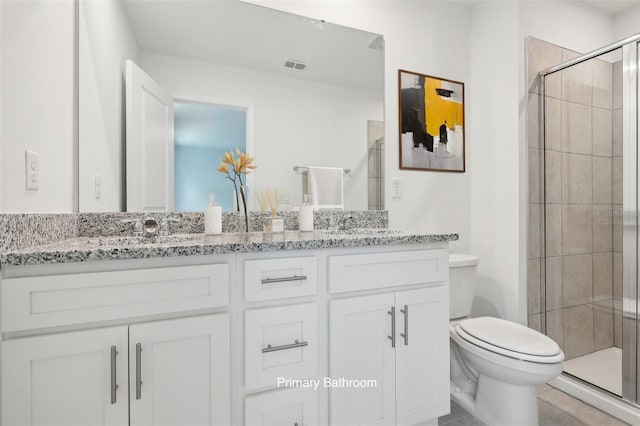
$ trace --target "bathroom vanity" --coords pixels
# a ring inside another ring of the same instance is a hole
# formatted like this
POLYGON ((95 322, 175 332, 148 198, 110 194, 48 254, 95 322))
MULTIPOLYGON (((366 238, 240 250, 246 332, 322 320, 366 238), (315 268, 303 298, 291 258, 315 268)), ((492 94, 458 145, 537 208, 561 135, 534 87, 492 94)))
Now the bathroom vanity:
POLYGON ((194 235, 147 242, 129 238, 84 238, 2 254, 1 305, 2 329, 2 424, 133 424, 280 425, 437 424, 437 417, 449 413, 448 242, 458 235, 410 235, 385 231, 369 234, 300 233, 296 231, 282 234, 226 234, 216 237, 194 235))

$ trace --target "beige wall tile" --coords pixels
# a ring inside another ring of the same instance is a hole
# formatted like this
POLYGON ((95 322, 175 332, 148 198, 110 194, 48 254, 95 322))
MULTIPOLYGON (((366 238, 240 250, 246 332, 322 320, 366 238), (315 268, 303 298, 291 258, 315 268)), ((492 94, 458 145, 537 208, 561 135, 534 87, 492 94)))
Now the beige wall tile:
POLYGON ((622 222, 623 224, 623 219, 622 215, 618 213, 614 213, 612 220, 612 231, 613 251, 622 253, 623 249, 623 229, 622 222))
POLYGON ((592 156, 585 155, 562 153, 562 198, 563 204, 592 204, 593 200, 593 175, 592 156))
POLYGON ((546 135, 545 148, 548 150, 561 151, 562 147, 562 102, 558 99, 552 98, 547 96, 546 101, 545 125, 546 135))
POLYGON ((579 254, 592 253, 592 236, 593 232, 592 227, 592 206, 588 205, 563 205, 562 210, 562 252, 564 255, 579 254))
POLYGON ((612 109, 612 85, 613 81, 612 76, 612 63, 598 59, 594 59, 592 64, 593 76, 593 82, 592 105, 596 107, 612 109))
POLYGON ((592 249, 593 253, 610 252, 613 250, 612 226, 613 221, 612 214, 612 205, 593 205, 593 247, 592 249))
POLYGON ((545 173, 546 177, 544 184, 546 192, 546 196, 545 203, 562 203, 562 153, 555 151, 546 151, 545 173))
POLYGON ((528 315, 528 327, 533 329, 539 332, 542 332, 541 321, 541 314, 537 313, 539 314, 528 315))
POLYGON ((546 256, 550 257, 562 255, 562 206, 559 204, 545 204, 546 214, 546 221, 545 225, 546 235, 546 256))
POLYGON ((540 300, 541 288, 541 259, 528 259, 527 277, 528 295, 527 301, 528 303, 528 314, 531 315, 540 312, 541 306, 540 300))
POLYGON ((545 278, 545 296, 546 298, 545 303, 547 311, 557 310, 562 308, 563 281, 563 264, 561 255, 556 257, 547 257, 545 264, 546 271, 545 278))
POLYGON ((613 204, 622 204, 623 200, 622 189, 623 189, 622 185, 623 171, 622 157, 614 157, 612 160, 612 198, 613 204))
POLYGON ((593 267, 591 254, 579 255, 563 256, 563 307, 566 307, 585 304, 591 302, 593 298, 593 293, 592 270, 593 267))
POLYGON ((529 148, 539 149, 541 144, 540 139, 540 125, 541 127, 540 118, 540 100, 539 102, 540 94, 529 92, 528 96, 527 115, 527 139, 529 148))
POLYGON ((583 154, 592 155, 592 114, 591 107, 574 103, 562 102, 562 151, 572 153, 583 154))
MULTIPOLYGON (((591 106, 593 89, 592 83, 593 69, 593 61, 586 61, 579 64, 572 66, 561 71, 562 87, 562 100, 591 106)), ((574 58, 580 54, 563 48, 563 62, 574 58)))
POLYGON ((594 318, 594 340, 595 350, 599 350, 612 347, 614 343, 614 329, 613 310, 612 299, 595 302, 593 306, 594 318))
POLYGON ((622 157, 623 143, 622 139, 623 137, 623 130, 622 109, 617 109, 612 112, 612 156, 617 157, 622 157))
POLYGON ((599 157, 596 156, 592 157, 593 177, 593 204, 603 204, 610 205, 612 202, 612 159, 607 157, 599 157))
MULTIPOLYGON (((528 65, 527 70, 529 91, 539 92, 539 83, 536 78, 539 71, 549 68, 562 62, 562 48, 535 38, 530 37, 527 39, 528 47, 528 65)), ((560 81, 558 77, 547 79, 547 94, 559 98, 560 96, 560 81)))
POLYGON ((529 203, 539 203, 542 201, 541 190, 543 186, 541 180, 541 170, 542 165, 540 160, 541 150, 535 149, 528 149, 528 183, 529 203))
POLYGON ((612 107, 614 109, 621 109, 623 105, 622 92, 623 94, 623 74, 622 61, 618 61, 613 64, 612 77, 612 90, 613 94, 612 107))
POLYGON ((552 339, 564 350, 564 327, 563 310, 555 310, 553 311, 549 311, 546 313, 547 335, 549 337, 552 339))
POLYGON ((593 155, 612 157, 612 110, 604 109, 594 107, 592 110, 592 127, 593 149, 593 155))
POLYGON ((613 255, 613 292, 614 298, 622 299, 623 283, 623 263, 622 261, 623 257, 622 253, 614 252, 613 255))
POLYGON ((565 359, 570 359, 593 352, 595 347, 594 342, 593 313, 593 308, 591 303, 563 309, 563 330, 565 359))
POLYGON ((599 253, 593 254, 593 296, 595 301, 608 300, 613 299, 613 255, 612 251, 607 253, 599 253))
POLYGON ((528 239, 528 258, 540 258, 541 256, 541 217, 542 217, 541 213, 542 205, 538 204, 529 204, 529 216, 528 239))

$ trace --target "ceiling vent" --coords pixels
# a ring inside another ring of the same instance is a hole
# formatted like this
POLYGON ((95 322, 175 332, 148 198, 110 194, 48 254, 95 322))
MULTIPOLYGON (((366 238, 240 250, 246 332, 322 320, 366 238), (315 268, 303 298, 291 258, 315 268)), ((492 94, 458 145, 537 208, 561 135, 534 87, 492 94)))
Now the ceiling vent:
POLYGON ((303 61, 290 59, 286 61, 285 62, 284 66, 288 68, 293 68, 298 70, 302 70, 306 68, 306 64, 303 61))

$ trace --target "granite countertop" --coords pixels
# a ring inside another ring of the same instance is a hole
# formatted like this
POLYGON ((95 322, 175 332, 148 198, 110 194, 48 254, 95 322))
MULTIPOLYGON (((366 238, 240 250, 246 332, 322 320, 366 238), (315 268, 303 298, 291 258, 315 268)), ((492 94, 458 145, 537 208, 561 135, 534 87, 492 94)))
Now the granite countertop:
POLYGON ((382 228, 342 231, 331 231, 321 230, 310 232, 288 231, 281 233, 265 233, 261 232, 241 233, 224 233, 220 235, 210 236, 202 234, 177 234, 165 237, 88 237, 67 239, 54 243, 0 253, 0 265, 29 265, 94 261, 219 254, 242 252, 267 252, 289 250, 374 246, 406 244, 415 244, 453 241, 458 240, 458 234, 416 234, 382 228))

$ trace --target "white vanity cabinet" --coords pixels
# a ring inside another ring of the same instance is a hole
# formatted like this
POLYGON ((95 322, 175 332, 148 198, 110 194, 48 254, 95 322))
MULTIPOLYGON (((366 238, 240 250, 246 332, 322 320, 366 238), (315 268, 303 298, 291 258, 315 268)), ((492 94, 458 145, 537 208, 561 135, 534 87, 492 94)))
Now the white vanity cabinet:
POLYGON ((340 292, 355 288, 361 292, 367 290, 367 281, 374 290, 409 285, 416 289, 371 294, 332 300, 330 304, 329 370, 331 378, 344 380, 342 385, 332 387, 330 393, 331 425, 408 425, 431 421, 449 412, 449 352, 448 319, 449 315, 447 275, 440 275, 448 265, 445 251, 433 250, 386 254, 346 256, 329 260, 330 275, 336 280, 329 287, 340 292), (369 262, 384 265, 384 269, 373 268, 370 272, 363 266, 369 262))
POLYGON ((155 259, 137 262, 121 262, 48 266, 43 274, 30 275, 29 271, 41 272, 40 268, 22 270, 13 268, 1 283, 5 339, 2 343, 2 425, 154 425, 229 425, 231 421, 230 394, 230 316, 228 312, 230 263, 160 267, 155 259), (105 271, 91 271, 92 267, 105 271))
POLYGON ((88 425, 92 424, 121 425, 134 425, 152 425, 155 419, 162 419, 162 425, 229 425, 229 328, 228 313, 90 330, 24 338, 7 341, 3 345, 3 425, 88 425))

